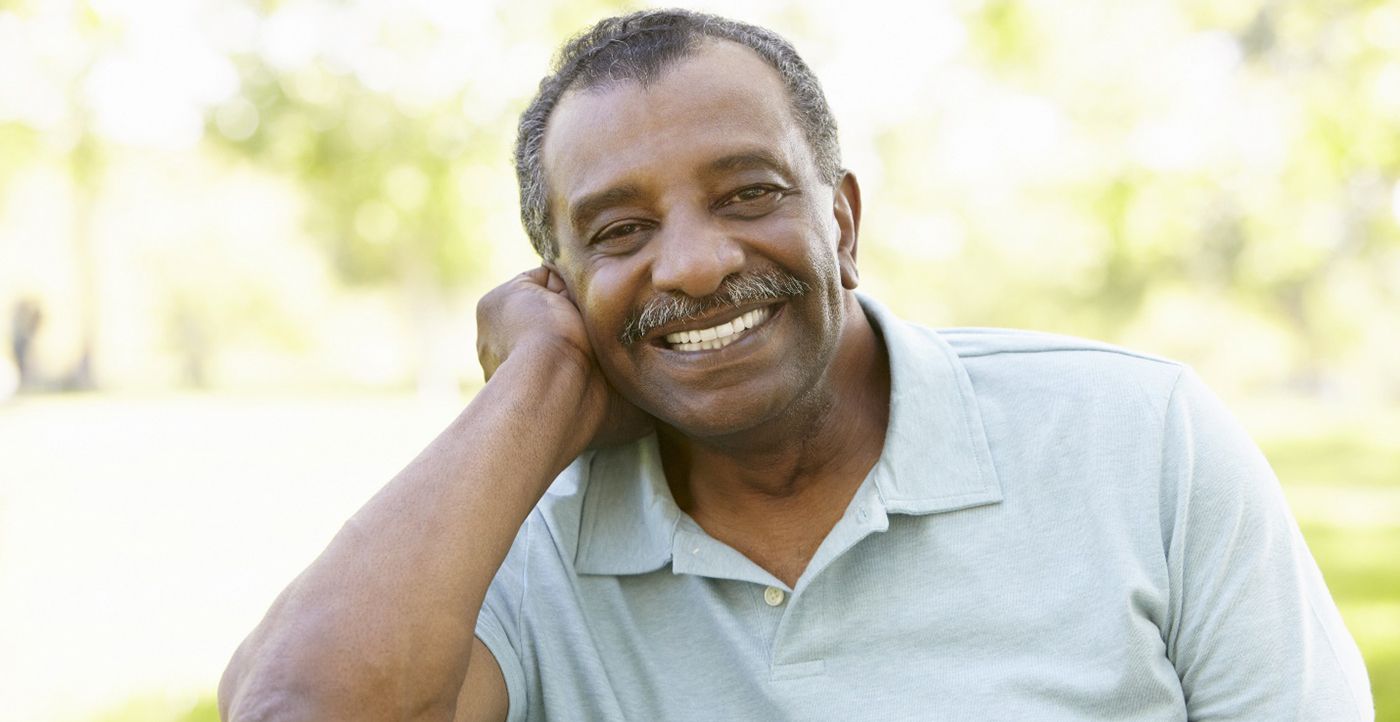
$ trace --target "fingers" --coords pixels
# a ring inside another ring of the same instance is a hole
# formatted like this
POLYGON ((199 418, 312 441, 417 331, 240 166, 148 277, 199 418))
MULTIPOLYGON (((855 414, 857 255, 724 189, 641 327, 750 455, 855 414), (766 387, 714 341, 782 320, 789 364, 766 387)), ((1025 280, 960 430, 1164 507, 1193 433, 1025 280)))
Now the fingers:
POLYGON ((555 272, 549 269, 545 288, 556 293, 563 293, 566 289, 564 282, 555 272))
POLYGON ((537 285, 543 286, 546 285, 548 277, 553 274, 546 266, 540 266, 520 273, 520 277, 525 279, 537 285))
POLYGON ((531 283, 544 287, 550 291, 570 298, 567 287, 560 275, 548 266, 543 265, 523 272, 519 277, 531 283))

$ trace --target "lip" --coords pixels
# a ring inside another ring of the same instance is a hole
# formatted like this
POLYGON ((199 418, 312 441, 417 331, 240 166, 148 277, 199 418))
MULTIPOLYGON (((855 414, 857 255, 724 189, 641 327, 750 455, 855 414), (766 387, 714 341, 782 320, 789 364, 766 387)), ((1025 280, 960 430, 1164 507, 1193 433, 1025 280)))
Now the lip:
POLYGON ((715 320, 711 325, 722 323, 757 308, 771 308, 771 313, 762 325, 744 332, 741 338, 719 349, 688 351, 682 351, 670 348, 664 341, 664 334, 681 330, 679 325, 657 337, 659 343, 652 343, 652 348, 660 353, 667 362, 686 364, 704 364, 708 366, 718 363, 726 362, 764 347, 768 338, 776 326, 776 322, 783 320, 788 305, 786 301, 770 302, 746 307, 731 315, 729 311, 715 316, 715 320))
POLYGON ((727 308, 710 316, 690 318, 660 327, 652 332, 645 342, 662 350, 688 354, 703 353, 712 353, 715 349, 708 352, 681 352, 672 350, 664 338, 669 334, 684 330, 696 330, 713 327, 733 320, 753 310, 763 308, 772 308, 772 313, 763 325, 766 326, 786 305, 786 299, 781 300, 772 300, 727 308))

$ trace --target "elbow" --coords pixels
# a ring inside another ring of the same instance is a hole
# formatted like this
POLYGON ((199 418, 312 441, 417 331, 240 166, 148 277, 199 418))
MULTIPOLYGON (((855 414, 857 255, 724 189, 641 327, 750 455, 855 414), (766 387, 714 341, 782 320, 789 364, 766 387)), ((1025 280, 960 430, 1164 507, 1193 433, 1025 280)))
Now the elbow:
POLYGON ((333 709, 333 705, 318 703, 314 695, 295 692, 284 685, 255 683, 228 688, 221 684, 218 696, 220 719, 226 722, 343 722, 359 718, 347 714, 345 710, 333 709))
POLYGON ((223 722, 350 722, 407 719, 386 706, 386 701, 396 699, 384 683, 364 675, 346 675, 344 669, 327 660, 290 659, 284 656, 266 654, 254 663, 246 663, 236 655, 222 677, 218 691, 218 708, 223 722))
POLYGON ((220 719, 224 722, 282 722, 294 719, 288 708, 288 696, 282 692, 264 685, 250 684, 236 656, 220 679, 217 696, 220 719))
POLYGON ((311 719, 291 714, 286 695, 273 691, 262 689, 251 689, 226 692, 222 683, 218 695, 218 703, 220 718, 224 722, 289 722, 300 719, 311 719))
POLYGON ((223 722, 289 722, 297 718, 287 713, 280 701, 263 695, 254 694, 241 697, 235 701, 227 702, 220 698, 220 714, 223 722))
POLYGON ((222 676, 216 693, 220 718, 224 722, 306 722, 342 719, 327 709, 318 710, 312 696, 295 691, 291 685, 299 684, 295 674, 288 674, 288 670, 265 660, 251 660, 245 645, 237 651, 222 676))

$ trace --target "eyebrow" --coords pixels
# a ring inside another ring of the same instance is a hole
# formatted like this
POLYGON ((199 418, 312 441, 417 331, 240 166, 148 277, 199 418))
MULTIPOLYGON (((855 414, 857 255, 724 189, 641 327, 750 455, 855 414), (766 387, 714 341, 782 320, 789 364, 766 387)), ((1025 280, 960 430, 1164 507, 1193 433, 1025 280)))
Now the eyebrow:
POLYGON ((772 170, 788 180, 794 177, 786 163, 777 155, 766 149, 758 148, 724 156, 709 163, 705 169, 711 173, 720 173, 759 169, 772 170))
POLYGON ((587 223, 604 210, 612 206, 635 202, 642 194, 637 187, 629 184, 610 188, 586 195, 570 210, 570 222, 575 231, 582 231, 587 223))

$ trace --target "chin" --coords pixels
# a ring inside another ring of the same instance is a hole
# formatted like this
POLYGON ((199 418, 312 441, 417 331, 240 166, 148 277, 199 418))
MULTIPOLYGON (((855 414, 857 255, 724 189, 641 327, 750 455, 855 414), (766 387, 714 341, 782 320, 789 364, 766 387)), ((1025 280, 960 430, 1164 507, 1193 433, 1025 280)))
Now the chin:
POLYGON ((668 402, 657 405, 650 415, 689 439, 718 439, 742 434, 782 417, 798 394, 757 395, 748 390, 732 389, 732 394, 715 394, 699 403, 688 405, 675 404, 676 396, 670 396, 668 402))

